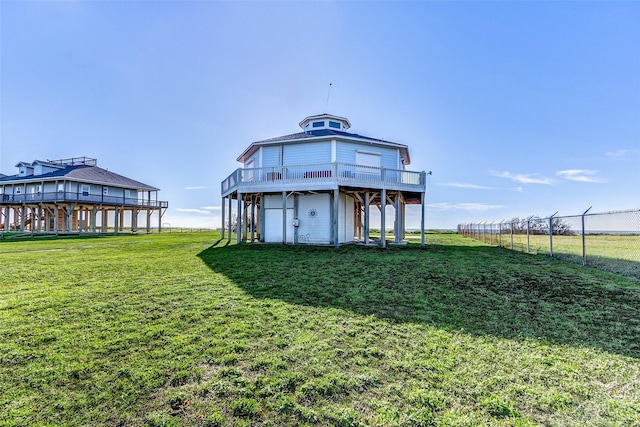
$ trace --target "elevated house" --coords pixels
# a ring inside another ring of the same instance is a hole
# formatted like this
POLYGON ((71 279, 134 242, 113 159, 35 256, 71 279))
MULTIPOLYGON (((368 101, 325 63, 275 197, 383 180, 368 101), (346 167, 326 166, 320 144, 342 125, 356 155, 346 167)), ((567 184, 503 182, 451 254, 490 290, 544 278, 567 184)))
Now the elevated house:
POLYGON ((0 231, 27 231, 45 233, 119 232, 124 230, 126 222, 134 232, 138 230, 139 216, 142 212, 146 214, 145 229, 150 232, 153 217, 157 218, 159 231, 161 227, 161 219, 168 206, 168 201, 158 201, 158 189, 99 167, 96 159, 81 157, 68 159, 27 162, 18 162, 18 174, 9 176, 0 176, 0 231))
MULTIPOLYGON (((355 242, 370 243, 370 229, 386 230, 386 208, 392 206, 394 213, 394 243, 402 243, 405 236, 406 204, 419 204, 422 209, 421 230, 424 245, 424 205, 426 186, 426 173, 406 170, 411 161, 407 145, 347 132, 351 126, 347 118, 326 114, 309 116, 300 122, 301 132, 254 142, 236 159, 243 164, 221 183, 223 239, 226 231, 230 241, 232 229, 237 228, 237 241, 247 240, 271 243, 338 245, 355 242), (372 207, 380 210, 380 224, 372 225, 370 213, 372 207), (235 225, 232 220, 232 204, 237 204, 235 225)), ((386 239, 380 239, 380 244, 385 247, 386 239)))

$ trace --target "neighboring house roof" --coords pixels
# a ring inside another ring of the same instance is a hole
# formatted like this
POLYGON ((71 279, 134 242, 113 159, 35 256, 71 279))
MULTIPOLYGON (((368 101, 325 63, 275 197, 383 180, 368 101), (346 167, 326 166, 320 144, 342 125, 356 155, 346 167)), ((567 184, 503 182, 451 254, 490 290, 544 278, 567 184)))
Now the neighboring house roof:
POLYGON ((307 141, 313 139, 327 139, 327 137, 336 136, 346 139, 351 140, 396 148, 400 149, 406 161, 405 162, 406 165, 410 164, 410 160, 407 145, 397 143, 369 137, 347 132, 330 129, 319 129, 287 135, 272 138, 254 142, 237 158, 237 161, 243 162, 257 150, 261 146, 283 143, 290 143, 303 141, 307 141))
POLYGON ((0 178, 2 178, 6 176, 5 174, 0 173, 0 178))
POLYGON ((34 166, 37 164, 39 164, 45 166, 60 168, 64 168, 66 166, 65 165, 49 161, 35 160, 32 165, 34 166))
POLYGON ((96 166, 79 165, 68 166, 63 169, 35 176, 34 175, 23 177, 16 175, 0 177, 0 183, 13 182, 36 182, 59 178, 67 179, 81 182, 113 186, 138 190, 158 191, 159 189, 140 182, 109 171, 96 166))
POLYGON ((33 167, 33 164, 28 162, 27 162, 22 161, 15 165, 15 167, 25 166, 26 167, 33 167))

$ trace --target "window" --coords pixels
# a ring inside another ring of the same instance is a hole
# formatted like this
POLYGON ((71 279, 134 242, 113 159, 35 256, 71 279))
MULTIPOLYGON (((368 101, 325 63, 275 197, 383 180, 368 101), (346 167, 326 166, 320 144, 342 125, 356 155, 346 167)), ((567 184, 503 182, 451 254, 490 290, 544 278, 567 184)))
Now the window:
POLYGON ((83 185, 82 184, 81 189, 82 196, 89 196, 90 188, 90 186, 88 185, 83 185))
POLYGON ((124 189, 124 198, 127 199, 131 198, 131 193, 130 189, 124 189))
POLYGON ((329 121, 329 127, 337 129, 339 129, 341 128, 341 124, 338 122, 333 121, 329 121))
POLYGON ((378 173, 380 166, 380 154, 363 152, 358 151, 356 154, 356 165, 360 167, 355 170, 359 173, 378 173))
POLYGON ((16 187, 15 192, 17 194, 21 194, 21 192, 22 188, 20 187, 16 187))
POLYGON ((103 196, 107 196, 108 194, 108 187, 103 187, 103 196))
POLYGON ((324 121, 316 121, 318 122, 313 122, 312 124, 313 128, 323 127, 324 125, 324 121))
POLYGON ((247 181, 253 181, 254 177, 254 160, 252 159, 248 159, 245 165, 245 171, 244 180, 247 181))
POLYGON ((58 191, 59 193, 63 193, 64 191, 64 183, 58 183, 58 191))

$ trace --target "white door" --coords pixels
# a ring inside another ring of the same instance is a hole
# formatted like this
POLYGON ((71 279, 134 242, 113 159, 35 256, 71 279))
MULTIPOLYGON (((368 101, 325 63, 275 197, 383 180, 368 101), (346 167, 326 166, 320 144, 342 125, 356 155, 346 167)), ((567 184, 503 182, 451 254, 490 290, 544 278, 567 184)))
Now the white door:
MULTIPOLYGON (((265 242, 270 243, 283 243, 282 209, 265 209, 265 222, 264 226, 265 230, 265 242)), ((294 243, 294 228, 293 224, 294 214, 294 209, 287 209, 286 232, 287 243, 294 243)))
POLYGON ((301 195, 298 199, 298 217, 299 221, 298 234, 298 243, 330 244, 331 239, 331 224, 330 195, 326 193, 321 194, 301 195))

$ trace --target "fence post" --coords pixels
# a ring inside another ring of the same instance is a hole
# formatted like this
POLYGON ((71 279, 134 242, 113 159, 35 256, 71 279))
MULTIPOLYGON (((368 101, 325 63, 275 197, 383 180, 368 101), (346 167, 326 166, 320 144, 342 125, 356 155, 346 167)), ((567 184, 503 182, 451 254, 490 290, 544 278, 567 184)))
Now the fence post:
POLYGON ((490 235, 489 233, 490 239, 490 245, 493 245, 493 225, 495 221, 492 221, 490 224, 490 235))
POLYGON ((553 257, 553 220, 554 216, 559 212, 557 210, 554 214, 549 217, 549 235, 550 241, 549 245, 550 257, 553 257))
POLYGON ((502 223, 505 221, 503 220, 498 224, 499 228, 499 233, 498 235, 499 239, 498 246, 501 247, 502 247, 501 235, 502 227, 502 223))
POLYGON ((528 217, 530 218, 527 218, 527 253, 529 253, 529 246, 530 248, 529 241, 529 230, 530 226, 529 225, 532 217, 528 217))
POLYGON ((510 223, 511 227, 510 228, 511 250, 514 250, 513 232, 514 221, 513 223, 513 221, 510 223))
POLYGON ((589 211, 592 207, 591 205, 582 215, 581 217, 581 221, 582 243, 582 265, 585 266, 587 265, 586 258, 586 249, 585 228, 585 216, 589 211))

